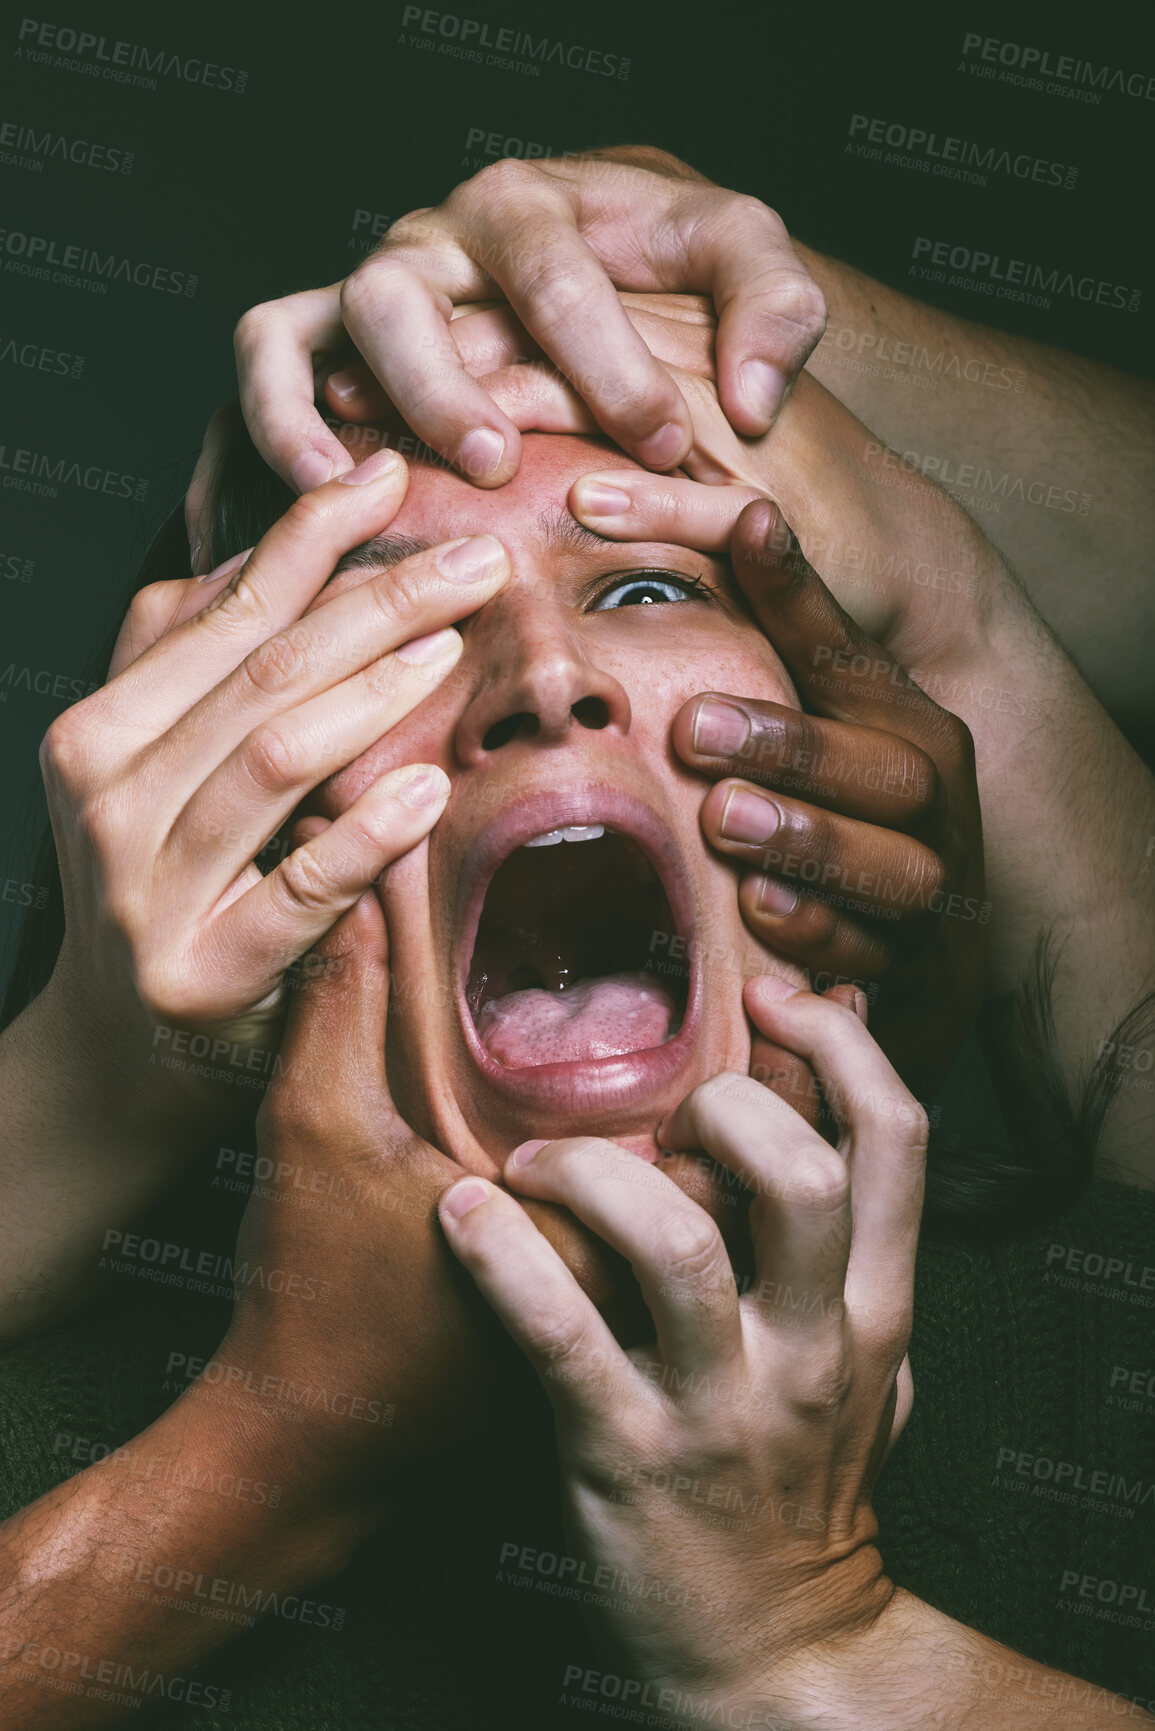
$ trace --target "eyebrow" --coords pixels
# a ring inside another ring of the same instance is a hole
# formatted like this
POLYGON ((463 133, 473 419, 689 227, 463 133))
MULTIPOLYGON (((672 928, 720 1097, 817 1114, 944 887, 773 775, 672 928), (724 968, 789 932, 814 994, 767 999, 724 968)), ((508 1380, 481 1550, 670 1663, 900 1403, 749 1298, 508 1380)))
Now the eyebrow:
MULTIPOLYGON (((333 578, 350 570, 381 571, 389 569, 406 559, 440 544, 439 539, 384 532, 371 538, 343 555, 334 569, 333 578)), ((541 508, 535 520, 535 525, 544 545, 551 550, 599 551, 605 547, 622 545, 585 527, 564 508, 555 505, 541 508)))

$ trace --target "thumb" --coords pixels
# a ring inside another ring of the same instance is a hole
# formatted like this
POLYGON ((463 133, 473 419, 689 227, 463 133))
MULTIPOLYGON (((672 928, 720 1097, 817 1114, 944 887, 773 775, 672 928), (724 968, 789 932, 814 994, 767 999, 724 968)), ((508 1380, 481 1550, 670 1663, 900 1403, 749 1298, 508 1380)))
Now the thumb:
POLYGON ((281 1073, 273 1091, 281 1108, 290 1105, 297 1120, 312 1118, 331 1135, 335 1117, 363 1100, 367 1091, 388 1099, 385 1074, 385 1034, 389 991, 387 929, 376 891, 368 890, 352 905, 295 968, 289 1011, 281 1049, 281 1073))

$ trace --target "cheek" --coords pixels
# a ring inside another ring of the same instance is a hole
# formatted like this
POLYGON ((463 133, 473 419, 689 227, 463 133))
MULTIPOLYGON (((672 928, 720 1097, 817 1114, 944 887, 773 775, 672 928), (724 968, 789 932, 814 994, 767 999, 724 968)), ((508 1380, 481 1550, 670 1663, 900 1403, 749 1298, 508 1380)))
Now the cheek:
POLYGON ((395 725, 344 769, 328 779, 317 790, 318 809, 331 819, 343 812, 375 781, 393 769, 415 763, 432 763, 453 774, 453 738, 460 715, 462 699, 457 678, 451 674, 436 692, 395 725))

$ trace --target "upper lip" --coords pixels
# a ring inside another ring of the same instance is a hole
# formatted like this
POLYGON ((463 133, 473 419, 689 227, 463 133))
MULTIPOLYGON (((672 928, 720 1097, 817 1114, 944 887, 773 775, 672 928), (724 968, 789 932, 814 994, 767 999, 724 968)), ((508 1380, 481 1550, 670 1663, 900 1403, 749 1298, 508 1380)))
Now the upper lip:
POLYGON ((609 1089, 619 1106, 629 1103, 621 1096, 649 1092, 655 1070, 676 1073, 692 1043, 698 1020, 700 981, 692 944, 687 944, 689 983, 685 1014, 679 1032, 662 1046, 617 1057, 510 1070, 494 1061, 480 1040, 465 994, 469 970, 486 893, 498 867, 531 838, 552 829, 598 823, 635 841, 647 854, 660 878, 678 935, 688 940, 694 923, 689 883, 679 847, 667 825, 648 806, 619 787, 590 783, 566 789, 540 791, 508 805, 477 835, 462 860, 455 927, 457 932, 455 989, 459 1015, 469 1050, 485 1077, 508 1093, 538 1099, 544 1089, 590 1095, 588 1102, 574 1097, 567 1102, 578 1110, 609 1089))

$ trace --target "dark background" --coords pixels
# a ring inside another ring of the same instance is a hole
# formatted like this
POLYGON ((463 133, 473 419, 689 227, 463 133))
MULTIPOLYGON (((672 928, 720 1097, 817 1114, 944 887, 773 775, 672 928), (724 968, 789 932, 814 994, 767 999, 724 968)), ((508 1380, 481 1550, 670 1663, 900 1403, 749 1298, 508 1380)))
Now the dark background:
MULTIPOLYGON (((404 4, 291 7, 95 5, 66 14, 41 1, 37 19, 246 72, 243 94, 159 75, 150 90, 71 70, 51 48, 40 65, 23 55, 17 11, 0 28, 6 90, 0 122, 134 154, 128 175, 48 157, 40 170, 0 159, 4 228, 196 276, 192 296, 113 282, 102 295, 17 274, 0 238, 0 464, 20 448, 133 479, 141 501, 60 484, 54 498, 13 491, 0 471, 0 722, 6 815, 0 910, 9 929, 34 868, 36 743, 91 668, 92 653, 124 606, 143 547, 185 486, 208 414, 234 391, 231 331, 252 303, 343 276, 363 253, 371 227, 439 198, 494 157, 468 138, 472 128, 560 152, 619 141, 662 144, 721 182, 764 197, 802 240, 950 309, 1148 375, 1155 371, 1150 168, 1155 102, 1108 90, 1095 105, 979 79, 964 70, 963 37, 972 32, 1153 76, 1155 43, 1150 17, 1087 6, 1082 13, 966 5, 672 9, 654 2, 541 7, 522 0, 460 0, 459 15, 598 50, 630 65, 626 78, 544 64, 537 77, 477 66, 401 43, 404 4), (925 235, 1143 289, 1136 313, 1059 299, 1048 313, 906 279, 915 235, 925 235), (1074 191, 991 174, 982 189, 855 157, 845 149, 854 112, 1077 166, 1074 191), (19 363, 23 347, 84 360, 63 375, 19 363)), ((29 154, 6 142, 0 157, 29 154)))

